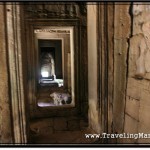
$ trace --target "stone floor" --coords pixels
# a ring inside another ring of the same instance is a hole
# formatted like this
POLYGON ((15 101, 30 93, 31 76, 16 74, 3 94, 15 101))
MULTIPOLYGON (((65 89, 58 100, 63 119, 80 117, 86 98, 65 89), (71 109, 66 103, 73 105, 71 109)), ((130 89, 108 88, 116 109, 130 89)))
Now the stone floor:
MULTIPOLYGON (((93 133, 95 132, 88 128, 88 121, 78 116, 78 117, 73 116, 71 117, 55 117, 49 118, 35 119, 30 121, 30 144, 82 144, 93 143, 97 141, 97 139, 87 139, 85 138, 85 134, 88 134, 93 133)), ((54 86, 40 86, 39 88, 37 97, 38 101, 38 106, 40 105, 44 107, 50 106, 54 106, 53 101, 50 97, 50 94, 57 90, 61 91, 65 92, 64 91, 63 87, 59 88, 54 86)))
POLYGON ((38 119, 32 120, 30 126, 31 144, 82 144, 93 143, 97 141, 97 139, 87 139, 85 138, 85 134, 88 134, 93 133, 95 132, 88 128, 88 124, 87 121, 81 118, 80 119, 76 117, 70 117, 66 118, 62 117, 56 117, 54 118, 50 118, 38 119))
MULTIPOLYGON (((55 86, 57 87, 53 86, 39 86, 38 92, 36 93, 38 93, 37 98, 39 108, 40 107, 46 107, 50 106, 57 107, 54 103, 53 99, 50 97, 50 94, 54 92, 66 92, 63 87, 59 87, 55 86)), ((66 107, 66 105, 71 106, 73 105, 71 104, 65 104, 66 107)), ((63 107, 65 105, 60 105, 63 107)))

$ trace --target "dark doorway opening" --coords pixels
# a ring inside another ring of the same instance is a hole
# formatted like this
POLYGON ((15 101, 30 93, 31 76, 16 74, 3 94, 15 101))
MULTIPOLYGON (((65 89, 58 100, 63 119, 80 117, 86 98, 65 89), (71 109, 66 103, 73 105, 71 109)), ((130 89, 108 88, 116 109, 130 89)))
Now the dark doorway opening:
MULTIPOLYGON (((68 90, 64 85, 64 80, 63 76, 64 72, 63 73, 64 59, 64 54, 65 56, 62 46, 62 40, 49 39, 51 40, 40 39, 39 41, 38 39, 39 51, 39 69, 40 77, 38 89, 38 105, 39 107, 56 106, 64 105, 66 106, 70 105, 72 101, 71 96, 71 91, 68 90)), ((67 62, 64 63, 67 64, 67 62)))
POLYGON ((53 47, 41 47, 40 50, 40 65, 41 75, 41 79, 49 79, 54 80, 55 72, 55 48, 53 47))
POLYGON ((54 59, 55 61, 55 47, 41 47, 40 50, 41 54, 39 55, 44 55, 50 53, 54 59))
POLYGON ((55 39, 50 40, 40 39, 39 41, 38 39, 39 49, 39 81, 45 84, 49 83, 50 80, 53 81, 56 79, 60 79, 63 80, 63 73, 62 54, 62 41, 60 40, 53 40, 55 39))

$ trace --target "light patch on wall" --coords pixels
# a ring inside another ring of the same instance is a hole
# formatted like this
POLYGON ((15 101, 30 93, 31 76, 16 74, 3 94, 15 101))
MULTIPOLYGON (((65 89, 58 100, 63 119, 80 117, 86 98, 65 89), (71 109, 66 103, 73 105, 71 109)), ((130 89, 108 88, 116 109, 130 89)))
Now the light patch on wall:
POLYGON ((48 77, 48 72, 44 72, 46 71, 42 72, 41 71, 42 77, 48 77))

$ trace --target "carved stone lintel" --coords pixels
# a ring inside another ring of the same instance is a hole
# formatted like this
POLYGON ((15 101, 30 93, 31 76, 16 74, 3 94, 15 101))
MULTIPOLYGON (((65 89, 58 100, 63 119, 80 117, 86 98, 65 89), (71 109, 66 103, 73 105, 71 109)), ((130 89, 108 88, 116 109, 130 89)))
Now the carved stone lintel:
POLYGON ((60 33, 63 34, 61 33, 70 34, 70 30, 66 30, 54 29, 35 29, 34 32, 35 33, 47 32, 48 33, 58 33, 58 34, 60 33))
POLYGON ((48 6, 44 5, 43 7, 39 7, 38 5, 33 6, 29 5, 31 6, 24 6, 26 7, 27 17, 28 18, 51 18, 55 17, 56 19, 56 17, 60 18, 61 16, 61 18, 65 17, 63 18, 68 17, 66 18, 70 17, 69 18, 75 17, 74 18, 78 17, 75 15, 77 14, 76 10, 76 6, 74 5, 46 5, 48 6))
POLYGON ((31 4, 23 6, 25 7, 26 17, 27 18, 78 18, 80 13, 81 16, 82 15, 86 15, 86 4, 79 3, 79 4, 74 3, 54 4, 49 3, 45 3, 43 4, 35 5, 31 4))

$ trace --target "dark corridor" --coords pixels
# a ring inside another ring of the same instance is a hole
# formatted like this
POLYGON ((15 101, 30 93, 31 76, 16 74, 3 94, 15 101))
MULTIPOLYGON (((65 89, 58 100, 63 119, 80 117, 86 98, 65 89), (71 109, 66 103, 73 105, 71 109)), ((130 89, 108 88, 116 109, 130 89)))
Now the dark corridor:
POLYGON ((55 67, 54 71, 57 79, 63 79, 63 74, 62 69, 63 71, 62 64, 62 45, 61 40, 39 40, 39 52, 40 66, 40 68, 43 60, 44 59, 45 59, 44 62, 45 63, 49 62, 49 55, 51 55, 54 61, 54 69, 55 67))

